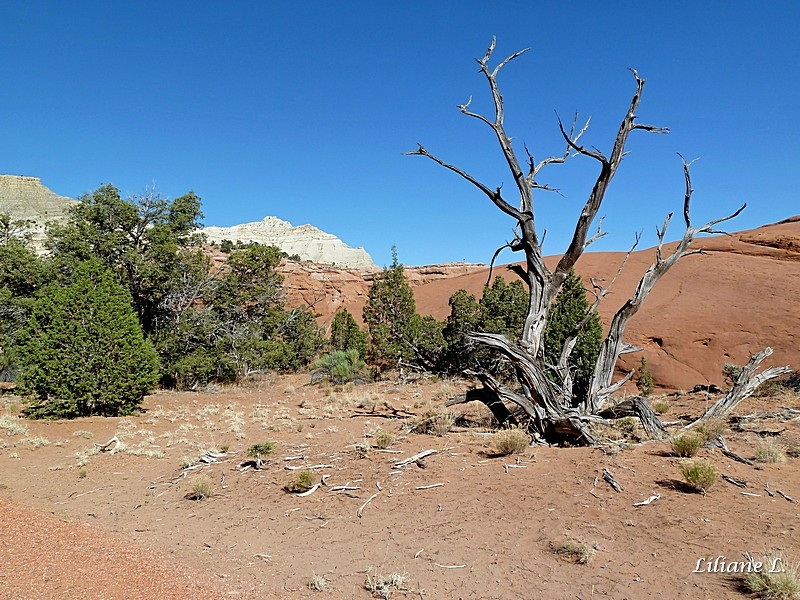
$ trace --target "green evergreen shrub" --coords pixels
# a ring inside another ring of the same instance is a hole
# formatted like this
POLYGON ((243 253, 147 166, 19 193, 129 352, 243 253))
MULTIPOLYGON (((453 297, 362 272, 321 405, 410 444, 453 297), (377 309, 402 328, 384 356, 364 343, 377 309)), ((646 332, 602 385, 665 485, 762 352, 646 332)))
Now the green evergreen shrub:
POLYGON ((366 357, 367 340, 367 336, 360 328, 353 315, 345 307, 336 313, 331 324, 330 344, 333 349, 343 351, 351 349, 357 350, 359 354, 362 358, 366 357))
POLYGON ((648 367, 647 361, 645 357, 641 357, 640 366, 638 372, 637 387, 642 396, 648 396, 652 394, 654 390, 654 382, 653 377, 648 367))
POLYGON ((146 340, 131 304, 130 294, 117 281, 115 275, 94 258, 79 265, 74 272, 72 284, 66 287, 52 285, 43 292, 34 305, 31 317, 20 336, 19 356, 20 372, 20 393, 27 397, 28 416, 69 418, 93 415, 117 416, 134 413, 146 394, 150 393, 158 381, 158 358, 150 342, 146 340))
POLYGON ((350 382, 362 377, 365 363, 361 358, 357 350, 353 349, 347 350, 337 350, 324 355, 312 364, 312 380, 315 384, 326 380, 336 384, 350 382))

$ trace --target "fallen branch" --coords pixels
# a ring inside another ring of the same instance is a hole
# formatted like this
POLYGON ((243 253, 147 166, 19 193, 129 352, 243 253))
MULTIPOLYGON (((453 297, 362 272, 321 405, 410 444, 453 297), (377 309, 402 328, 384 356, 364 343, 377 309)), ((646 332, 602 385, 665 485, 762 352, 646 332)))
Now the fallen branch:
POLYGON ((459 565, 446 565, 435 563, 434 563, 437 567, 449 569, 461 568, 465 568, 466 566, 465 564, 459 565))
POLYGON ((445 483, 434 483, 436 484, 432 484, 421 486, 419 486, 414 489, 418 490, 423 490, 430 489, 438 487, 442 487, 445 483))
POLYGON ((381 492, 376 492, 366 500, 357 511, 357 515, 360 519, 362 517, 363 511, 369 503, 377 497, 381 492))
POLYGON ((753 461, 740 456, 729 450, 728 446, 722 436, 717 436, 715 443, 721 450, 724 455, 738 462, 740 462, 749 466, 753 466, 753 461))
POLYGON ((774 491, 783 497, 788 501, 791 503, 797 503, 795 502, 797 501, 790 497, 780 490, 777 489, 774 491))
POLYGON ((104 444, 95 443, 95 446, 98 452, 104 452, 108 451, 112 454, 115 454, 118 450, 122 443, 116 435, 104 444), (114 444, 113 448, 109 447, 114 444))
POLYGON ((321 483, 317 483, 308 490, 304 492, 295 494, 298 497, 305 497, 310 495, 316 491, 321 485, 321 483))
POLYGON ((603 478, 614 490, 618 492, 622 492, 623 490, 619 483, 615 480, 612 474, 604 467, 602 470, 602 474, 603 478))
POLYGON ((722 479, 738 487, 743 488, 747 488, 747 482, 743 480, 739 480, 727 475, 723 474, 722 479))
POLYGON ((393 465, 393 468, 397 469, 408 465, 437 452, 438 451, 434 449, 430 449, 421 452, 401 461, 398 462, 393 465))
POLYGON ((651 504, 651 503, 656 501, 660 499, 661 495, 660 494, 656 494, 643 501, 636 503, 633 504, 634 507, 639 507, 651 504))

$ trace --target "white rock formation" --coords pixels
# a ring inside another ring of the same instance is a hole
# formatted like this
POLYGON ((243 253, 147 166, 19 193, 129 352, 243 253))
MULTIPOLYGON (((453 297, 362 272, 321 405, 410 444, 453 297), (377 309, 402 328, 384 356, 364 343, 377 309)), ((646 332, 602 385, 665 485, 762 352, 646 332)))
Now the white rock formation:
POLYGON ((299 255, 302 260, 368 271, 377 271, 378 269, 367 252, 362 248, 352 248, 333 235, 322 231, 310 225, 293 226, 288 222, 273 216, 269 216, 261 221, 236 225, 229 227, 207 226, 202 231, 210 242, 220 243, 224 238, 233 242, 241 241, 242 243, 255 242, 266 245, 273 245, 290 255, 299 255))
POLYGON ((34 247, 41 250, 45 237, 45 224, 54 221, 64 221, 68 215, 68 209, 77 202, 70 198, 57 195, 41 183, 40 179, 36 177, 12 175, 0 175, 0 213, 9 214, 14 220, 31 220, 33 224, 30 230, 34 247))

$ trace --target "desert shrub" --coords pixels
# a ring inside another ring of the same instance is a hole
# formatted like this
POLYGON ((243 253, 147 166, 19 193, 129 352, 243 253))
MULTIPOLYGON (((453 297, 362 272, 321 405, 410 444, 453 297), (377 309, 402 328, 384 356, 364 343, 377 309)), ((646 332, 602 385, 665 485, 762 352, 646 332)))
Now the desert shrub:
POLYGON ((500 455, 509 455, 523 452, 530 446, 531 438, 527 433, 520 429, 507 429, 496 432, 491 439, 491 443, 500 455))
POLYGON ((247 455, 254 458, 260 456, 266 456, 272 454, 275 448, 276 444, 273 442, 263 442, 261 443, 253 444, 248 448, 247 455))
POLYGON ((371 576, 367 572, 367 577, 364 585, 365 589, 371 593, 373 597, 380 598, 384 600, 390 599, 395 591, 402 590, 407 579, 407 576, 397 573, 393 573, 389 575, 381 575, 371 576))
POLYGON ((130 293, 116 281, 115 276, 96 259, 80 264, 74 273, 72 284, 66 287, 51 285, 36 301, 31 317, 20 337, 19 357, 21 370, 20 393, 27 397, 28 416, 71 418, 96 414, 110 416, 130 414, 137 410, 145 395, 151 392, 158 380, 158 358, 150 342, 144 338, 141 327, 132 308, 130 293))
POLYGON ((299 471, 285 487, 284 489, 289 492, 300 493, 307 491, 313 487, 314 483, 314 477, 312 471, 308 469, 304 469, 299 471))
POLYGON ((744 579, 744 586, 748 592, 755 594, 763 600, 800 600, 800 574, 797 564, 791 565, 784 555, 765 555, 759 560, 764 564, 762 569, 748 573, 744 579))
POLYGON ((560 543, 553 543, 551 546, 554 552, 558 555, 573 561, 579 564, 588 564, 594 556, 595 552, 588 544, 571 539, 560 543))
POLYGON ((457 416, 455 413, 449 411, 436 408, 430 408, 423 413, 423 415, 412 423, 411 430, 422 434, 428 434, 441 437, 448 433, 455 423, 457 416))
POLYGON ((701 459, 681 464, 681 472, 687 483, 700 492, 704 494, 715 484, 719 476, 719 471, 710 463, 701 459))
POLYGON ((742 371, 743 367, 739 365, 732 363, 724 363, 722 370, 723 377, 728 387, 732 387, 736 382, 738 378, 742 371))
POLYGON ((197 475, 191 479, 191 492, 186 498, 200 501, 210 497, 213 495, 213 485, 211 479, 208 475, 197 475))
POLYGON ((394 434, 392 432, 384 430, 380 430, 375 433, 374 438, 374 446, 379 449, 385 449, 389 447, 393 442, 395 438, 394 434))
POLYGON ((772 442, 764 442, 757 447, 755 454, 755 461, 763 463, 778 463, 785 462, 786 456, 781 447, 772 442))
POLYGON ((640 366, 638 372, 637 387, 640 393, 645 397, 651 395, 654 389, 654 382, 653 377, 650 371, 645 357, 641 357, 640 366))
POLYGON ((714 440, 719 436, 723 435, 727 429, 727 425, 725 420, 721 418, 715 418, 703 421, 702 423, 694 427, 694 432, 701 437, 703 442, 714 440))
POLYGON ((310 590, 318 592, 323 591, 327 589, 328 584, 327 580, 323 577, 318 575, 314 575, 309 581, 307 585, 310 590))
POLYGON ((672 450, 677 456, 690 458, 695 456, 702 444, 702 441, 700 437, 693 433, 689 432, 673 436, 670 441, 672 450))
POLYGON ((328 380, 332 383, 339 384, 356 380, 363 375, 365 364, 360 355, 358 350, 352 348, 347 350, 338 350, 326 354, 312 364, 312 379, 315 383, 328 380))

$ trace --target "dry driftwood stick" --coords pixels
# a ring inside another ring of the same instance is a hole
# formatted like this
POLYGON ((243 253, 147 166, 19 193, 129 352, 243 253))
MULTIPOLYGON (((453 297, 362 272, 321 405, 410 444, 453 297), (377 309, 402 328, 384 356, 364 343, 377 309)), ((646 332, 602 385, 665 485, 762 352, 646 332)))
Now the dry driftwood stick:
POLYGON ((751 497, 760 497, 761 495, 759 494, 747 492, 741 492, 741 495, 751 497))
POLYGON ((604 467, 602 471, 603 478, 614 490, 622 493, 623 489, 620 485, 614 478, 612 474, 604 467))
POLYGON ((296 494, 297 497, 305 497, 310 495, 316 491, 321 485, 321 483, 317 483, 308 490, 304 492, 296 494))
POLYGON ((393 468, 397 469, 408 465, 437 452, 438 451, 434 449, 430 449, 421 452, 401 461, 394 463, 393 468))
POLYGON ((121 442, 115 434, 109 441, 104 444, 95 443, 95 446, 99 452, 104 452, 108 451, 112 454, 116 453, 121 444, 121 442), (113 448, 109 447, 114 444, 113 448))
POLYGON ((643 501, 636 503, 633 504, 634 507, 640 507, 651 504, 651 503, 656 501, 660 499, 661 495, 660 494, 656 494, 643 501))
POLYGON ((791 503, 797 503, 795 502, 797 501, 790 497, 780 490, 777 489, 774 491, 783 497, 788 501, 791 503))
POLYGON ((358 510, 356 515, 360 518, 362 517, 363 511, 370 502, 378 496, 381 492, 376 492, 365 501, 358 510))
POLYGON ((715 443, 721 450, 724 455, 734 460, 753 467, 753 461, 740 456, 729 450, 728 446, 722 436, 718 436, 715 443))
POLYGON ((433 563, 435 564, 435 566, 448 569, 463 568, 467 567, 466 566, 465 564, 457 565, 445 565, 437 563, 433 563))
POLYGON ((430 489, 438 487, 442 487, 445 483, 434 483, 436 484, 431 484, 427 485, 419 486, 414 489, 418 490, 423 490, 430 489))
POLYGON ((738 487, 743 488, 747 488, 747 481, 741 480, 736 479, 730 476, 723 474, 722 477, 724 480, 738 487))

